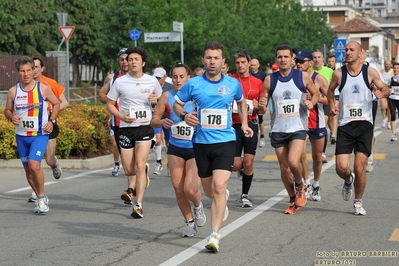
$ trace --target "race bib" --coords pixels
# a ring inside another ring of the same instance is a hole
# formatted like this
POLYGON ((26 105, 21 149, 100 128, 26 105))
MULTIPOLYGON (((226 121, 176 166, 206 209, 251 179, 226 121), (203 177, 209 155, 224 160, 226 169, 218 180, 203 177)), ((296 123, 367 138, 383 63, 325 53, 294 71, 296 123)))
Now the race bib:
POLYGON ((299 100, 295 99, 291 99, 293 100, 285 100, 277 102, 278 114, 281 117, 288 117, 299 116, 299 100))
POLYGON ((152 117, 152 113, 149 107, 131 107, 130 110, 130 116, 131 118, 135 118, 136 120, 135 122, 141 123, 148 122, 150 121, 152 117))
POLYGON ((395 95, 399 95, 399 86, 392 86, 391 89, 391 94, 395 95))
POLYGON ((201 112, 201 125, 203 128, 216 129, 220 129, 227 128, 227 110, 223 109, 202 109, 201 112))
POLYGON ((347 120, 352 121, 361 120, 365 120, 366 118, 366 114, 367 114, 365 106, 362 104, 346 104, 344 110, 344 118, 347 120))
POLYGON ((34 132, 38 131, 38 117, 22 117, 21 123, 19 125, 20 129, 24 131, 30 132, 34 132))
POLYGON ((172 135, 172 137, 177 138, 175 139, 191 140, 194 132, 194 128, 193 127, 188 125, 183 121, 176 124, 172 125, 171 129, 172 135))
MULTIPOLYGON (((246 100, 247 104, 247 113, 249 116, 252 115, 254 109, 253 105, 253 101, 248 99, 246 100)), ((233 102, 233 107, 232 112, 234 113, 238 113, 238 106, 235 100, 233 102)))

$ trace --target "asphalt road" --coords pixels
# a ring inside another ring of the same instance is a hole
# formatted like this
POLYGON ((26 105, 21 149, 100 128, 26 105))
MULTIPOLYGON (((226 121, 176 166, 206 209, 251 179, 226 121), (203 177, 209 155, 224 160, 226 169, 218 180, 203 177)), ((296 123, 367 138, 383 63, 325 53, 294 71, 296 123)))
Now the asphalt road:
MULTIPOLYGON (((132 207, 123 204, 119 194, 126 188, 126 178, 122 173, 117 177, 110 177, 111 168, 92 171, 82 169, 64 170, 61 179, 55 181, 49 169, 45 169, 46 181, 46 193, 50 200, 50 212, 44 215, 33 214, 33 204, 26 201, 30 193, 22 168, 0 168, 0 265, 222 265, 399 265, 398 157, 398 142, 390 142, 390 130, 380 128, 380 116, 376 128, 377 141, 375 151, 374 171, 368 175, 368 182, 363 201, 368 215, 361 217, 355 216, 352 203, 343 201, 341 195, 342 182, 335 172, 335 164, 333 159, 334 146, 329 144, 327 151, 329 162, 323 165, 321 202, 309 202, 295 215, 287 215, 283 213, 289 201, 281 181, 278 163, 274 159, 274 151, 268 142, 265 148, 259 148, 255 160, 255 174, 250 196, 254 205, 251 209, 242 209, 238 201, 242 185, 233 172, 229 182, 230 198, 228 202, 230 214, 221 231, 220 252, 215 255, 203 249, 210 230, 210 200, 204 197, 203 201, 208 219, 207 224, 192 238, 182 238, 180 234, 184 227, 183 219, 176 204, 173 188, 164 168, 162 176, 150 175, 151 182, 143 201, 144 219, 135 219, 130 216, 132 207)), ((154 160, 151 156, 151 166, 153 170, 154 160)))

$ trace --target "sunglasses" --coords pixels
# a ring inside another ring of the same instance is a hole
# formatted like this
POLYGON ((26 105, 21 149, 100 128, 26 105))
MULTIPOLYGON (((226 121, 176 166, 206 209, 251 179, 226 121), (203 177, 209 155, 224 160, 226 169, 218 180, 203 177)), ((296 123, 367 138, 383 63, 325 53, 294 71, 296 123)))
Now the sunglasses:
POLYGON ((306 62, 313 61, 308 59, 305 60, 295 59, 295 63, 304 64, 306 62))

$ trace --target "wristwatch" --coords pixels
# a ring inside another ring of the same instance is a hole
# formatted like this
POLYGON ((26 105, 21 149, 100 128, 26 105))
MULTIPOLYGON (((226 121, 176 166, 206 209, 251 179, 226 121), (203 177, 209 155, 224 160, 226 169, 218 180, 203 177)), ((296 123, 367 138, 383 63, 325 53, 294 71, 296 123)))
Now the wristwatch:
POLYGON ((54 125, 56 122, 55 118, 54 120, 51 120, 51 121, 54 125))
POLYGON ((181 116, 179 116, 182 121, 184 121, 185 117, 187 114, 188 113, 184 111, 179 115, 181 116))

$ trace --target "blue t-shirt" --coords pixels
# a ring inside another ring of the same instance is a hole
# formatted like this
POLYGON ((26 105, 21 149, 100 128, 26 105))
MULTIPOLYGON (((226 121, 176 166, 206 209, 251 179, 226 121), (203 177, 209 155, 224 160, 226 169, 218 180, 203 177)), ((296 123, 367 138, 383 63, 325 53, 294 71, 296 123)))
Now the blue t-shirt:
MULTIPOLYGON (((169 143, 176 147, 183 148, 192 148, 192 141, 190 138, 190 134, 192 137, 192 133, 194 130, 194 128, 187 125, 174 113, 173 109, 173 105, 175 101, 175 90, 168 90, 168 98, 167 103, 170 107, 170 112, 169 119, 173 120, 174 125, 169 129, 170 133, 169 143)), ((192 102, 190 101, 184 105, 184 110, 188 113, 192 112, 193 110, 192 102)))
POLYGON ((239 102, 244 99, 243 97, 241 85, 236 79, 223 75, 219 81, 208 80, 204 72, 204 74, 191 79, 176 93, 175 100, 182 105, 192 100, 194 110, 197 114, 199 120, 199 124, 195 128, 193 139, 193 143, 207 144, 222 143, 236 140, 235 130, 232 126, 232 103, 234 99, 239 102))

